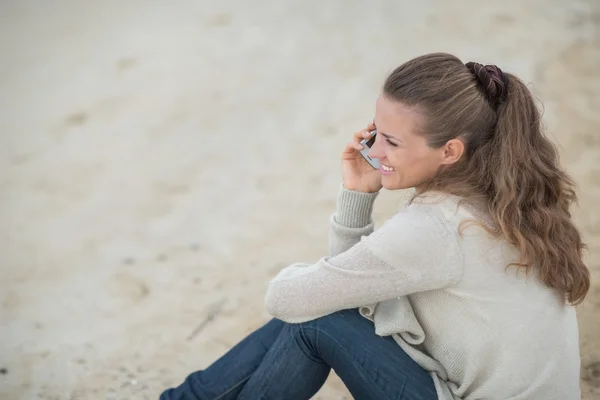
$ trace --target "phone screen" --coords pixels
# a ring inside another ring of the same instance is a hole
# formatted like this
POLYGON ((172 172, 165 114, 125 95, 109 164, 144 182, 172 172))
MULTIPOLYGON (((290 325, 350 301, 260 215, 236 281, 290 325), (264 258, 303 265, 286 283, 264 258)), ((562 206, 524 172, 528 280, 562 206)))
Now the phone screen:
POLYGON ((376 138, 376 133, 365 143, 367 147, 371 148, 375 142, 376 138))
POLYGON ((372 147, 375 143, 376 139, 376 131, 371 132, 372 136, 368 140, 366 139, 361 142, 364 146, 360 153, 363 157, 373 168, 378 169, 380 168, 380 164, 378 158, 371 158, 368 153, 372 147))

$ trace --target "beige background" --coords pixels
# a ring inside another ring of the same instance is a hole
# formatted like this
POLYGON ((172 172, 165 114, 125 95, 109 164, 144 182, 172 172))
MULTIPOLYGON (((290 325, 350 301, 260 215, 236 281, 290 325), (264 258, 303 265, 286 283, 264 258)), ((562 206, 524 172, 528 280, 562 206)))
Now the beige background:
MULTIPOLYGON (((252 330, 269 320, 262 303, 267 282, 283 265, 298 261, 314 261, 326 253, 328 222, 340 181, 339 154, 351 134, 371 120, 375 99, 386 74, 408 58, 432 51, 448 51, 464 59, 495 64, 523 78, 543 103, 547 127, 561 147, 564 164, 580 184, 580 207, 573 212, 590 248, 586 257, 595 281, 586 303, 579 309, 584 399, 600 399, 600 20, 600 3, 596 0, 418 1, 189 1, 20 1, 0 1, 0 369, 0 399, 155 399, 163 388, 179 383, 190 371, 204 367, 252 330)), ((399 208, 404 194, 385 192, 376 205, 376 218, 379 223, 399 208)), ((320 399, 351 398, 334 378, 316 396, 320 399)))

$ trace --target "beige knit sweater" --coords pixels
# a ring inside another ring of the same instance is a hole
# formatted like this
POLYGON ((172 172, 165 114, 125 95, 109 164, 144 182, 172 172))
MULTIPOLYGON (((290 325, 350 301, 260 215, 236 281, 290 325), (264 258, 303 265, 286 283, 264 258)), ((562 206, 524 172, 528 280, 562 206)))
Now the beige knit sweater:
POLYGON ((505 266, 518 258, 518 251, 505 241, 492 238, 480 227, 471 224, 459 236, 458 228, 461 221, 474 218, 475 214, 451 196, 434 193, 416 199, 375 231, 371 214, 376 195, 346 190, 342 185, 338 198, 337 209, 330 222, 330 255, 313 264, 294 264, 283 269, 270 283, 266 297, 267 310, 275 317, 290 323, 304 322, 344 309, 359 308, 362 315, 373 321, 375 334, 383 336, 391 335, 405 352, 433 376, 439 399, 580 400, 578 330, 575 310, 534 277, 505 266))

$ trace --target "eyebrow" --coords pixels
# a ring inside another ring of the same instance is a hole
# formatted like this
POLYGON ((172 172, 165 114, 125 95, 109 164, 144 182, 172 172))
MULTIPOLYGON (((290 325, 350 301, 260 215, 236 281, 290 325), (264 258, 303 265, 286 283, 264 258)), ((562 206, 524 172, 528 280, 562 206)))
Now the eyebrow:
POLYGON ((379 131, 378 127, 377 129, 377 124, 375 123, 375 119, 373 119, 373 124, 374 124, 378 134, 380 134, 387 139, 392 139, 399 142, 403 143, 404 142, 400 139, 396 137, 386 133, 379 131))
POLYGON ((395 137, 388 134, 382 132, 378 130, 377 133, 382 135, 383 136, 387 139, 392 139, 401 142, 401 140, 395 137))

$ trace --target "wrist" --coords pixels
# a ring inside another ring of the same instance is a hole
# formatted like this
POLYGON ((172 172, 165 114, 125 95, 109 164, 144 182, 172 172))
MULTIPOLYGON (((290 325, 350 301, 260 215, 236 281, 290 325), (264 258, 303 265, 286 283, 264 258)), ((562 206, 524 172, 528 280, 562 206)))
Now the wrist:
POLYGON ((366 226, 371 222, 372 218, 373 205, 380 191, 372 192, 365 192, 358 190, 346 188, 342 183, 337 199, 337 208, 335 216, 335 221, 344 226, 352 228, 358 228, 366 226))
POLYGON ((359 193, 372 194, 378 193, 381 189, 383 187, 377 188, 372 188, 356 186, 344 183, 342 183, 342 187, 347 190, 359 193))

